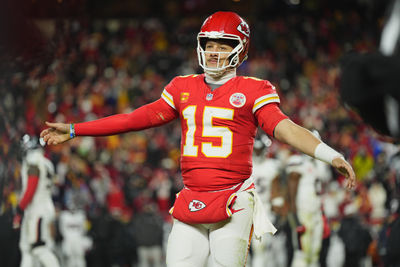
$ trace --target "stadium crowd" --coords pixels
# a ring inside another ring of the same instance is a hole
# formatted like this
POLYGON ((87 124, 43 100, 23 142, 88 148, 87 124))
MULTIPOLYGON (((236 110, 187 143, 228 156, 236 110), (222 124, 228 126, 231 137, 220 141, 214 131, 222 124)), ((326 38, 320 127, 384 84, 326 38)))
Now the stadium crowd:
MULTIPOLYGON (((52 40, 52 62, 36 64, 27 71, 13 71, 0 79, 0 169, 2 197, 1 208, 1 240, 11 240, 6 244, 0 240, 2 251, 12 251, 18 237, 11 227, 11 218, 20 193, 20 174, 19 141, 23 134, 37 135, 44 126, 44 121, 86 121, 116 113, 129 112, 144 104, 159 98, 163 88, 172 77, 200 72, 195 52, 197 32, 203 18, 187 16, 173 22, 157 18, 135 19, 113 19, 89 21, 82 20, 54 21, 56 30, 52 40)), ((399 213, 400 183, 400 154, 398 146, 382 140, 353 113, 343 107, 338 96, 340 73, 338 63, 343 55, 350 50, 359 52, 375 50, 380 25, 371 23, 367 17, 354 10, 339 9, 315 14, 293 14, 250 22, 253 36, 248 60, 239 69, 240 74, 267 79, 277 86, 282 102, 282 110, 293 120, 310 129, 318 130, 326 142, 344 153, 351 161, 357 175, 358 185, 354 192, 345 191, 341 185, 343 178, 335 171, 331 180, 324 185, 325 210, 333 232, 339 231, 342 220, 350 215, 357 215, 372 238, 363 252, 374 266, 382 266, 387 260, 385 247, 387 228, 399 213)), ((95 138, 83 137, 61 146, 46 147, 46 154, 56 166, 57 176, 53 196, 59 212, 66 209, 83 209, 87 217, 87 234, 94 242, 86 255, 87 266, 133 266, 137 261, 138 248, 142 246, 164 246, 171 221, 168 211, 182 185, 179 169, 179 154, 180 132, 178 124, 173 123, 164 127, 116 136, 95 138)), ((1 253, 2 262, 14 267, 18 257, 15 252, 1 253)), ((273 157, 282 145, 274 141, 268 154, 273 157)), ((61 243, 62 237, 59 232, 56 243, 61 243)))

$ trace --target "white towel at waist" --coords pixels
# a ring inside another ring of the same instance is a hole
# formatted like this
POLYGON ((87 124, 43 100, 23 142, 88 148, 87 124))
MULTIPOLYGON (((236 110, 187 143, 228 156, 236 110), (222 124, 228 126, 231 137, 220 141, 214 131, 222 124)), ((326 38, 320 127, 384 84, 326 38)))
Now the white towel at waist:
POLYGON ((253 220, 254 233, 256 240, 260 240, 263 234, 270 233, 274 234, 277 230, 269 219, 266 213, 265 208, 254 187, 250 188, 254 181, 253 177, 249 177, 243 184, 239 190, 240 191, 247 191, 253 194, 255 205, 254 203, 253 220))

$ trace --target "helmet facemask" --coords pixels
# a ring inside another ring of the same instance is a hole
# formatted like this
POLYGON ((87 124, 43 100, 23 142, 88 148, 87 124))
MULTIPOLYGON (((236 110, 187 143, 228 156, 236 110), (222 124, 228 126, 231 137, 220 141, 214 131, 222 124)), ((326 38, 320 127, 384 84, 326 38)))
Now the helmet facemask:
POLYGON ((198 34, 197 41, 198 41, 197 52, 199 64, 203 69, 205 73, 215 77, 219 77, 223 75, 226 71, 238 67, 240 64, 240 54, 244 49, 242 41, 239 36, 217 32, 201 32, 198 34), (205 45, 207 40, 222 41, 226 42, 230 46, 234 49, 230 52, 219 52, 213 51, 207 52, 205 49, 205 45), (206 61, 206 53, 218 54, 217 65, 216 67, 208 67, 206 61), (222 66, 220 65, 221 55, 223 54, 229 54, 225 59, 222 66))

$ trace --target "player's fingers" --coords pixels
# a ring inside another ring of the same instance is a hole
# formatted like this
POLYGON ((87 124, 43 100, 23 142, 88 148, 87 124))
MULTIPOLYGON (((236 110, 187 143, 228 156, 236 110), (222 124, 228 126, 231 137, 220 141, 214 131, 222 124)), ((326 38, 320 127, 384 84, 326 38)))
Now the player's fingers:
POLYGON ((48 142, 51 137, 52 133, 53 132, 55 131, 51 129, 47 129, 45 133, 44 131, 42 136, 41 134, 41 136, 45 142, 48 142))
POLYGON ((48 145, 52 145, 52 141, 49 136, 45 136, 44 139, 44 140, 47 144, 48 145))
POLYGON ((343 175, 347 177, 346 178, 350 175, 349 174, 348 170, 345 165, 341 165, 338 167, 338 171, 343 175))
POLYGON ((55 138, 50 138, 48 141, 49 144, 51 145, 55 145, 59 144, 59 141, 55 138))
POLYGON ((56 127, 58 123, 54 123, 46 121, 45 124, 49 127, 56 128, 56 127))
POLYGON ((354 188, 355 186, 355 174, 352 168, 350 167, 352 166, 345 165, 346 170, 348 174, 346 175, 347 179, 347 188, 350 189, 354 188))
POLYGON ((40 137, 43 137, 49 134, 55 130, 54 128, 48 128, 44 130, 40 133, 40 137))
POLYGON ((60 123, 56 123, 46 122, 46 124, 49 128, 50 126, 50 130, 62 130, 62 124, 60 123))
POLYGON ((48 132, 48 129, 44 129, 46 130, 41 131, 40 136, 41 137, 43 138, 48 132))
POLYGON ((349 189, 353 189, 355 186, 355 181, 352 179, 348 178, 347 181, 347 188, 349 189))
POLYGON ((50 134, 48 135, 47 144, 52 145, 57 145, 65 142, 69 140, 70 138, 68 134, 61 134, 57 132, 52 133, 54 134, 50 134))

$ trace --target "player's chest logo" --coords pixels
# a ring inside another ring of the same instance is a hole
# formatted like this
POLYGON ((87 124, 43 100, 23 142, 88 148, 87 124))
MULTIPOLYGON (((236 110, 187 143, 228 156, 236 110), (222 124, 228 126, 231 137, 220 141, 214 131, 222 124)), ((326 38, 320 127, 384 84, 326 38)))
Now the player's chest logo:
POLYGON ((229 101, 231 105, 237 108, 239 108, 245 105, 246 101, 246 98, 244 94, 240 93, 235 93, 231 95, 229 101))
POLYGON ((194 212, 202 209, 206 207, 206 204, 204 202, 197 200, 193 199, 189 204, 189 210, 192 212, 194 212))

